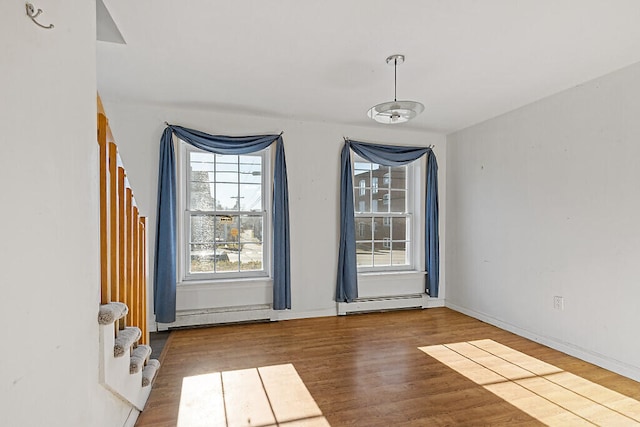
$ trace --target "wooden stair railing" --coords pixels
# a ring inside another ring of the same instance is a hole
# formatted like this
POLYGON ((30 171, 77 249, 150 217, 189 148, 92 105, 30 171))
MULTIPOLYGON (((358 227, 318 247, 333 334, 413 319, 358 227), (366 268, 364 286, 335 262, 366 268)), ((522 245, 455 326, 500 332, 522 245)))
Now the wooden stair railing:
POLYGON ((147 312, 146 279, 147 275, 146 218, 140 215, 132 190, 126 177, 126 173, 113 138, 101 100, 98 95, 97 135, 99 150, 100 173, 99 177, 100 193, 100 248, 101 270, 101 303, 118 302, 125 303, 130 309, 126 317, 120 320, 116 332, 128 326, 138 327, 142 332, 140 343, 147 345, 149 341, 149 332, 147 326, 147 312))

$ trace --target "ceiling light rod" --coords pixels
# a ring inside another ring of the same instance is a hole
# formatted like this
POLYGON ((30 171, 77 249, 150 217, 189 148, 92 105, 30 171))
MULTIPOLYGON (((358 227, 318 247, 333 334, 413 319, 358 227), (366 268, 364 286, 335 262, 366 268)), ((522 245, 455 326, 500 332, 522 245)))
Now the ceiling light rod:
POLYGON ((367 112, 368 116, 379 123, 390 124, 394 124, 406 122, 420 114, 424 109, 424 105, 415 101, 397 101, 397 66, 404 62, 406 56, 399 54, 395 54, 386 58, 386 63, 394 66, 394 100, 376 105, 367 112))
POLYGON ((404 61, 404 55, 399 54, 395 54, 388 57, 386 59, 387 64, 389 64, 392 60, 394 64, 394 101, 397 101, 397 66, 398 64, 402 64, 404 61))

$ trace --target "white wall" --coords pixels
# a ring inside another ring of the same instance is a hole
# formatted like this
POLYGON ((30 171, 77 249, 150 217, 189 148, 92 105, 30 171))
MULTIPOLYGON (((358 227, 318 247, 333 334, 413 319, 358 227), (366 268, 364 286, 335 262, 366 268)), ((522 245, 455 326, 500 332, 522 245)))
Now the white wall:
POLYGON ((637 328, 640 323, 640 155, 640 65, 635 65, 448 136, 447 211, 447 305, 629 376, 640 380, 640 342, 637 338, 637 328), (564 310, 553 310, 553 296, 564 296, 564 310))
POLYGON ((98 259, 97 161, 95 92, 95 1, 42 0, 34 5, 45 10, 39 18, 45 24, 54 23, 55 29, 45 30, 34 25, 26 16, 24 2, 5 1, 0 4, 0 118, 2 133, 0 164, 0 191, 2 207, 0 211, 0 284, 3 293, 0 314, 0 424, 7 426, 122 426, 129 409, 98 384, 98 333, 97 314, 99 302, 98 259))
MULTIPOLYGON (((152 261, 155 229, 159 142, 165 121, 215 134, 240 135, 278 133, 283 130, 288 173, 290 209, 291 277, 292 311, 279 313, 279 318, 335 315, 337 311, 334 300, 336 279, 339 208, 340 153, 344 136, 357 140, 387 143, 422 145, 436 144, 434 149, 440 165, 440 188, 441 206, 444 213, 446 160, 445 139, 441 134, 408 131, 398 127, 379 126, 368 128, 325 123, 303 122, 284 119, 235 115, 148 105, 134 105, 115 102, 104 99, 106 112, 138 202, 144 215, 148 215, 150 257, 152 261)), ((209 297, 205 291, 191 292, 191 300, 187 303, 184 289, 178 289, 178 309, 195 308, 209 297)), ((444 295, 444 269, 442 267, 441 296, 444 295)), ((441 239, 444 247, 444 220, 441 226, 441 239)), ((204 305, 215 305, 213 301, 204 305)))

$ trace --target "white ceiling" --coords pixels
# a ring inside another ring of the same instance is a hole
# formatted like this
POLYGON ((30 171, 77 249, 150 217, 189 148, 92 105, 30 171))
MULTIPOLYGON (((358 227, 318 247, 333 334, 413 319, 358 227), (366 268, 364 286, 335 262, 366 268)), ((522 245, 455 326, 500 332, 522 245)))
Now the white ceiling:
POLYGON ((636 62, 640 62, 640 0, 258 0, 103 0, 128 44, 97 42, 98 88, 104 100, 168 104, 181 107, 220 110, 228 112, 381 127, 365 115, 372 105, 393 99, 393 68, 384 63, 387 56, 396 53, 406 54, 406 62, 398 68, 398 99, 413 99, 425 104, 425 112, 409 123, 392 126, 449 133, 496 116, 636 62))

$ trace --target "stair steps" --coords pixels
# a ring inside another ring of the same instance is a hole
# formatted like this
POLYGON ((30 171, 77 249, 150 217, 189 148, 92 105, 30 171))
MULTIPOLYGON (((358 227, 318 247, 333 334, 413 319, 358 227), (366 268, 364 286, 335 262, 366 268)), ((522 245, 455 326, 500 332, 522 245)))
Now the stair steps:
POLYGON ((145 367, 142 374, 142 387, 146 387, 153 383, 158 370, 160 366, 160 362, 155 359, 151 359, 145 367))
POLYGON ((114 350, 114 357, 121 357, 125 354, 126 350, 131 348, 141 337, 141 330, 136 327, 127 327, 117 332, 117 338, 116 336, 113 352, 114 350))
POLYGON ((135 348, 131 354, 130 361, 130 374, 136 373, 142 370, 145 364, 147 363, 152 351, 151 347, 146 345, 140 345, 135 348))
POLYGON ((111 302, 100 306, 97 320, 100 328, 101 357, 100 372, 100 379, 102 384, 120 398, 130 403, 135 410, 142 411, 150 393, 152 384, 160 366, 159 361, 150 358, 152 350, 150 346, 137 343, 143 334, 138 327, 126 327, 120 329, 129 310, 126 304, 115 302, 111 302))
POLYGON ((129 310, 126 304, 119 302, 111 302, 100 306, 99 310, 98 319, 98 323, 101 325, 107 325, 113 323, 118 320, 127 315, 129 310))

